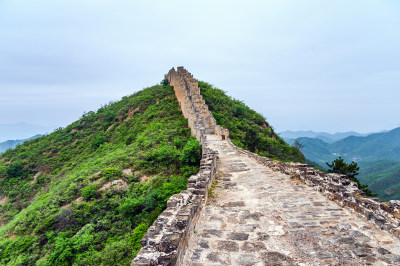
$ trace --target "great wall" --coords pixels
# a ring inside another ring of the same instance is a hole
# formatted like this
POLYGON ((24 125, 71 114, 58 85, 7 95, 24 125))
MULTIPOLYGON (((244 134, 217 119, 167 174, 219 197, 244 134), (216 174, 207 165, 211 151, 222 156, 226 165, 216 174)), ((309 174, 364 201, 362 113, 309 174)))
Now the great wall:
POLYGON ((234 146, 229 139, 229 131, 217 125, 216 122, 200 94, 197 80, 182 67, 168 71, 166 77, 173 86, 183 114, 188 120, 192 133, 202 143, 203 153, 199 173, 189 178, 187 189, 169 199, 167 207, 148 230, 141 242, 143 247, 131 265, 391 265, 400 265, 400 205, 396 202, 383 202, 378 199, 365 197, 354 182, 339 174, 327 174, 314 169, 311 165, 273 161, 234 146), (208 198, 209 191, 212 191, 213 198, 208 198))

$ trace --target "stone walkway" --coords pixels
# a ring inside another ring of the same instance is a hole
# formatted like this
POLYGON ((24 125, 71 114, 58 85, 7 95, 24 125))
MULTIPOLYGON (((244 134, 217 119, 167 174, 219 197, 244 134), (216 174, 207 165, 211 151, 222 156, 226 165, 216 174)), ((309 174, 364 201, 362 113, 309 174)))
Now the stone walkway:
POLYGON ((284 174, 278 173, 235 151, 227 142, 218 140, 215 135, 207 135, 211 147, 219 152, 220 158, 219 174, 216 180, 216 186, 212 191, 212 196, 203 210, 184 258, 183 265, 358 265, 400 265, 400 241, 386 232, 379 230, 349 210, 341 207, 327 199, 318 192, 284 174))

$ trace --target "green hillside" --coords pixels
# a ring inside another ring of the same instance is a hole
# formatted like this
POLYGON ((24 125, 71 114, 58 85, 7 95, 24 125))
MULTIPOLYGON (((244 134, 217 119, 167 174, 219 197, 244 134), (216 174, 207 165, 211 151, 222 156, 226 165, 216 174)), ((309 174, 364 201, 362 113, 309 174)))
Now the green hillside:
POLYGON ((225 128, 229 129, 231 141, 237 146, 259 154, 259 155, 285 161, 306 162, 303 154, 296 148, 289 145, 274 132, 273 128, 269 125, 264 117, 248 107, 243 102, 233 99, 226 95, 224 91, 213 87, 209 84, 204 82, 199 82, 199 86, 205 101, 218 124, 225 128))
POLYGON ((96 112, 85 113, 81 119, 65 128, 60 128, 50 135, 37 138, 4 153, 0 160, 0 197, 8 200, 0 207, 0 265, 129 265, 140 246, 139 241, 148 227, 165 207, 166 201, 171 195, 185 189, 188 176, 198 171, 201 150, 198 141, 191 138, 189 129, 170 86, 154 86, 101 108, 96 112))
POLYGON ((378 133, 369 135, 365 137, 356 137, 352 136, 341 140, 334 143, 330 145, 330 150, 339 153, 343 154, 347 154, 347 156, 359 157, 363 160, 369 160, 369 161, 385 159, 390 160, 400 160, 400 128, 397 128, 384 133, 378 133))
MULTIPOLYGON (((198 141, 191 136, 187 121, 182 115, 172 87, 165 85, 158 85, 143 90, 114 103, 107 104, 96 111, 85 113, 79 120, 64 128, 60 128, 50 134, 27 142, 3 153, 0 158, 0 265, 128 265, 141 247, 139 242, 147 229, 166 206, 167 199, 172 195, 186 188, 188 177, 198 171, 201 149, 198 141)), ((220 124, 229 128, 233 142, 242 147, 276 159, 303 161, 304 157, 297 149, 290 146, 275 134, 264 118, 240 102, 231 99, 222 92, 205 83, 200 83, 207 103, 220 124)))
POLYGON ((330 161, 338 157, 335 155, 330 151, 328 143, 325 142, 318 138, 311 138, 303 137, 296 139, 304 146, 301 150, 306 157, 308 159, 317 163, 322 166, 325 166, 325 162, 330 161))
POLYGON ((360 169, 360 173, 359 178, 362 183, 368 184, 370 189, 379 195, 381 199, 388 201, 392 199, 400 199, 400 161, 368 161, 359 163, 360 169))

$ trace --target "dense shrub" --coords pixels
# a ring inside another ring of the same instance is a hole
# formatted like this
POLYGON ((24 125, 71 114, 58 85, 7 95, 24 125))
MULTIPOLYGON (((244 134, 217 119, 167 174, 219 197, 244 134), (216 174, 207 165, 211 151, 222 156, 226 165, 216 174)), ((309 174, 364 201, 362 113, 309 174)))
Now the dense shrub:
POLYGON ((90 200, 95 196, 97 188, 96 185, 92 185, 94 184, 90 185, 82 189, 82 197, 86 200, 90 200))
POLYGON ((161 145, 161 146, 147 153, 147 160, 150 164, 159 166, 160 165, 166 167, 172 164, 176 164, 179 157, 180 153, 175 147, 164 144, 161 145))
POLYGON ((6 171, 7 176, 10 178, 21 178, 24 176, 24 172, 23 165, 22 161, 18 161, 16 162, 12 162, 9 166, 6 171))
POLYGON ((96 149, 100 147, 105 141, 105 137, 101 135, 100 136, 96 136, 94 140, 92 141, 91 146, 94 149, 96 149))
POLYGON ((105 179, 106 181, 110 181, 116 179, 117 179, 122 176, 122 170, 119 169, 114 167, 109 167, 102 171, 102 175, 105 179))
POLYGON ((186 144, 183 149, 182 151, 182 155, 180 157, 180 161, 182 166, 188 165, 191 166, 198 166, 201 159, 201 148, 200 144, 198 140, 194 138, 191 138, 186 144))

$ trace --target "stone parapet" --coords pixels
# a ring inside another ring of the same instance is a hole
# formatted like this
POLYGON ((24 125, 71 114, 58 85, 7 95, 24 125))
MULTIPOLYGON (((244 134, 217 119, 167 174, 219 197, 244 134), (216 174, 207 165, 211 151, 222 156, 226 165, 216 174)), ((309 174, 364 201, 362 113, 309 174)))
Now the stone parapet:
POLYGON ((187 120, 193 136, 195 136, 200 142, 202 134, 216 134, 222 137, 227 138, 229 135, 229 131, 216 124, 216 121, 213 116, 200 93, 200 89, 198 85, 198 81, 194 79, 192 74, 182 67, 178 67, 176 71, 173 67, 164 77, 169 80, 170 85, 174 87, 175 93, 184 116, 187 120))
MULTIPOLYGON (((189 178, 187 189, 171 197, 167 203, 167 207, 150 227, 141 241, 142 248, 134 260, 131 265, 176 265, 181 261, 190 238, 194 231, 195 226, 201 211, 207 200, 208 189, 210 188, 213 176, 216 173, 218 164, 218 156, 216 152, 206 148, 203 152, 203 155, 201 160, 199 173, 189 178)), ((207 145, 206 139, 203 139, 205 145, 207 145)))
POLYGON ((230 145, 239 152, 253 158, 259 163, 269 167, 274 170, 291 176, 300 180, 309 186, 320 192, 329 199, 336 202, 342 207, 346 207, 354 211, 367 220, 371 222, 378 228, 389 232, 400 239, 400 203, 395 201, 388 202, 384 202, 377 198, 370 198, 366 197, 364 192, 360 190, 355 182, 350 180, 348 176, 332 173, 327 173, 314 169, 314 165, 303 164, 299 163, 274 161, 243 149, 236 146, 228 139, 230 145))
POLYGON ((184 117, 188 119, 188 123, 192 133, 202 144, 202 156, 199 173, 189 178, 188 181, 187 189, 171 197, 167 203, 167 207, 151 226, 141 241, 142 248, 134 260, 131 265, 179 265, 182 259, 189 240, 192 235, 201 210, 207 201, 208 191, 211 185, 213 177, 217 170, 218 164, 218 153, 208 147, 206 134, 214 134, 229 136, 229 131, 217 125, 203 98, 200 94, 200 90, 198 86, 198 81, 193 78, 193 76, 182 67, 178 67, 176 72, 174 68, 170 70, 166 76, 170 83, 173 87, 184 117))

